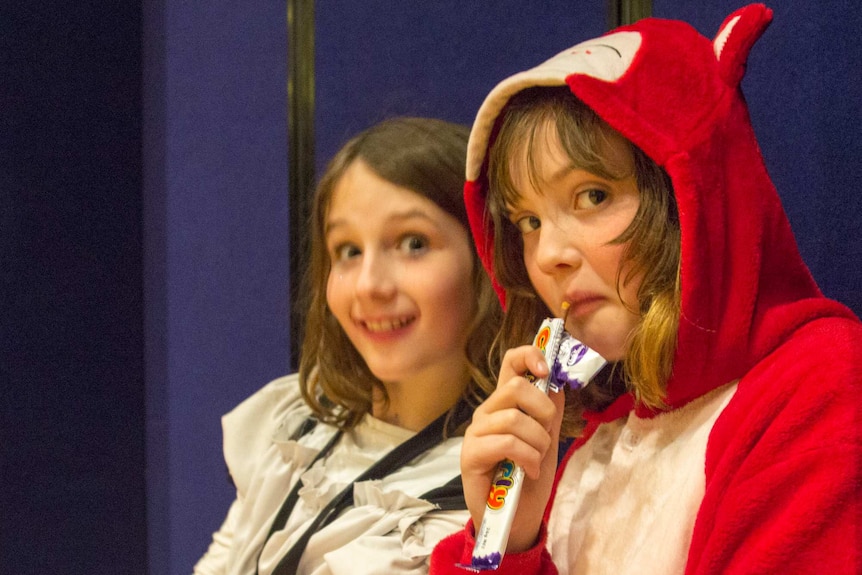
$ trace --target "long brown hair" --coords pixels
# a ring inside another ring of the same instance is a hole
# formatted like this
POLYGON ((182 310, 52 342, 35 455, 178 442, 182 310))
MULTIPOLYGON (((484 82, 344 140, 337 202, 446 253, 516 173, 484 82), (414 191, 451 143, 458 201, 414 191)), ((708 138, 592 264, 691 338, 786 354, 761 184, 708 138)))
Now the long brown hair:
MULTIPOLYGON (((348 168, 359 159, 381 178, 428 198, 469 229, 465 207, 462 200, 467 142, 470 130, 463 126, 435 119, 419 118, 393 118, 373 126, 349 140, 331 160, 315 191, 310 224, 310 261, 304 279, 304 297, 300 309, 306 314, 299 372, 302 393, 315 415, 324 421, 345 429, 353 428, 371 408, 373 391, 377 389, 385 395, 383 385, 371 372, 327 306, 326 289, 331 263, 325 245, 325 222, 335 187, 348 168)), ((474 248, 473 276, 474 316, 470 326, 466 354, 471 380, 464 391, 460 405, 452 408, 475 407, 493 390, 497 367, 488 357, 494 335, 499 328, 501 310, 490 283, 479 262, 474 248)), ((463 429, 449 429, 449 433, 458 433, 463 429)))
MULTIPOLYGON (((526 155, 530 177, 537 179, 534 142, 549 129, 554 129, 564 150, 575 166, 609 179, 619 179, 628 175, 607 160, 604 153, 612 129, 566 88, 529 88, 512 97, 498 120, 498 129, 488 155, 489 210, 495 227, 494 259, 496 276, 507 295, 507 308, 497 345, 502 350, 529 342, 542 319, 552 314, 534 291, 524 264, 521 234, 506 216, 506 206, 516 203, 519 193, 512 180, 510 159, 526 155)), ((610 243, 625 245, 617 277, 617 290, 633 277, 641 277, 641 283, 637 293, 640 321, 629 337, 622 367, 624 380, 640 402, 651 407, 660 407, 663 403, 675 351, 680 309, 679 271, 680 237, 677 209, 670 179, 665 172, 639 149, 629 142, 634 160, 636 181, 641 195, 639 208, 630 226, 610 243)), ((564 430, 565 435, 576 435, 580 429, 581 398, 578 393, 568 393, 564 430)))

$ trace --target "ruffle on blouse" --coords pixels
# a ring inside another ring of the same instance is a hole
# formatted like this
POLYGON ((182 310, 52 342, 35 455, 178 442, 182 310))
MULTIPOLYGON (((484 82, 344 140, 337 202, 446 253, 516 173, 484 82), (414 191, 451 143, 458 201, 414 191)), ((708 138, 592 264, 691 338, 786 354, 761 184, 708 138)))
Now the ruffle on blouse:
POLYGON ((248 494, 254 475, 259 472, 261 465, 267 461, 275 435, 290 432, 308 417, 309 410, 302 399, 297 378, 294 374, 273 381, 242 402, 222 418, 224 441, 224 455, 231 475, 239 493, 244 496, 248 494))
POLYGON ((311 469, 306 471, 299 477, 302 484, 298 494, 303 503, 307 508, 308 512, 315 515, 321 511, 332 499, 346 487, 348 483, 331 481, 327 474, 325 466, 321 465, 316 465, 311 469))
POLYGON ((437 510, 433 504, 400 491, 383 491, 381 481, 367 481, 354 485, 354 507, 345 511, 334 524, 318 532, 318 536, 312 539, 306 552, 307 557, 323 557, 326 568, 321 567, 321 572, 334 573, 354 573, 357 565, 378 569, 373 573, 412 572, 427 572, 427 561, 436 543, 445 536, 458 530, 463 524, 465 514, 434 513, 434 521, 428 522, 427 513, 437 510))
POLYGON ((354 486, 354 505, 358 508, 374 507, 387 517, 386 523, 395 524, 389 531, 396 530, 401 533, 401 542, 405 555, 412 558, 427 557, 437 540, 436 538, 429 546, 425 538, 425 532, 422 524, 419 520, 427 513, 436 510, 435 506, 427 501, 406 494, 400 491, 385 492, 381 490, 381 481, 367 481, 354 486))
POLYGON ((281 455, 282 461, 292 467, 301 468, 307 467, 313 460, 320 450, 316 448, 305 446, 293 440, 275 443, 281 455))
MULTIPOLYGON (((268 573, 287 551, 295 538, 322 508, 355 477, 411 434, 369 417, 350 433, 346 433, 339 445, 323 463, 310 470, 305 470, 336 431, 331 426, 319 424, 298 442, 293 439, 296 429, 311 415, 300 395, 296 375, 273 381, 224 417, 225 457, 239 491, 233 518, 221 531, 231 538, 230 563, 240 571, 260 560, 261 573, 268 573), (295 481, 301 481, 301 494, 288 528, 275 533, 262 551, 260 547, 276 513, 295 481)), ((469 516, 466 510, 441 512, 417 497, 435 486, 442 485, 458 472, 460 437, 450 439, 380 482, 363 482, 355 488, 355 507, 347 510, 334 522, 311 537, 299 571, 308 575, 353 575, 359 568, 366 574, 427 574, 428 557, 437 541, 461 529, 469 516)))

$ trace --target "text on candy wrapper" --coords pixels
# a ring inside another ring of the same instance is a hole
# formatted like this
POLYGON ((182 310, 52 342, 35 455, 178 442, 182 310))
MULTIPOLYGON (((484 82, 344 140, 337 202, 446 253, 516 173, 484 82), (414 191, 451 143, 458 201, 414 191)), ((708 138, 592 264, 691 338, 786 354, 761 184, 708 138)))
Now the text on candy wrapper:
POLYGON ((491 488, 487 502, 488 509, 499 510, 504 506, 505 500, 509 490, 513 486, 514 482, 513 476, 515 468, 515 464, 509 460, 501 462, 498 474, 491 488))

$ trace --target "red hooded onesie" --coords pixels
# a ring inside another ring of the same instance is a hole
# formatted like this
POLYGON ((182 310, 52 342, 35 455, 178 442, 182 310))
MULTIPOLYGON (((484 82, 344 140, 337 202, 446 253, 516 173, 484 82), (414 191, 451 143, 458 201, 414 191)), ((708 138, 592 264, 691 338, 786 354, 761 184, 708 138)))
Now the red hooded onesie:
MULTIPOLYGON (((569 49, 533 69, 504 80, 489 94, 477 115, 469 143, 465 198, 480 256, 491 275, 493 230, 485 210, 485 157, 497 116, 512 95, 530 86, 565 86, 655 161, 671 176, 680 218, 682 311, 672 377, 667 386, 667 410, 649 411, 626 394, 601 413, 588 413, 587 435, 571 447, 560 468, 539 543, 527 552, 506 555, 497 573, 645 574, 860 573, 860 468, 859 411, 862 376, 862 325, 849 309, 823 297, 800 256, 781 203, 763 163, 740 88, 749 50, 771 21, 772 12, 762 5, 749 5, 728 16, 712 41, 682 22, 648 18, 569 49)), ((440 543, 433 554, 431 574, 464 573, 455 563, 470 563, 474 529, 470 526, 440 543)))

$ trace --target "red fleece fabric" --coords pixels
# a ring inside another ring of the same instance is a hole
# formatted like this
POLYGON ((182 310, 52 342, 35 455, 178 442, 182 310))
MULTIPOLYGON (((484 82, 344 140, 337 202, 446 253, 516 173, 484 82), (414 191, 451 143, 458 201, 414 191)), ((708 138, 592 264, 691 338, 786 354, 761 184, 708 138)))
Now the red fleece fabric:
MULTIPOLYGON (((737 391, 711 429, 705 451, 705 493, 696 517, 685 574, 703 574, 827 572, 831 575, 860 572, 860 500, 862 481, 859 429, 862 382, 862 325, 847 307, 823 297, 801 257, 777 193, 764 166, 740 87, 749 51, 771 22, 772 12, 761 4, 751 4, 729 15, 714 38, 707 38, 683 22, 648 18, 572 48, 533 69, 501 82, 482 104, 471 135, 465 196, 472 231, 485 267, 493 277, 493 230, 486 211, 485 157, 499 112, 512 95, 530 86, 565 85, 603 119, 663 167, 672 180, 680 217, 682 311, 672 377, 668 384, 667 410, 678 409, 731 381, 739 381, 737 391), (620 59, 608 64, 611 51, 620 59)), ((469 556, 473 544, 469 530, 446 539, 432 555, 432 573, 464 573, 453 565, 469 556)), ((519 555, 506 555, 499 573, 556 573, 556 566, 545 558, 544 537, 534 549, 519 555)), ((634 413, 643 418, 658 415, 624 396, 603 414, 588 414, 588 432, 613 419, 634 413)), ((590 436, 571 446, 571 456, 590 436)), ((506 293, 497 285, 502 302, 506 293)))
MULTIPOLYGON (((528 573, 547 573, 554 572, 554 567, 549 554, 545 548, 547 536, 546 528, 542 527, 537 544, 531 549, 521 553, 506 554, 505 567, 501 566, 495 573, 502 575, 528 573)), ((465 530, 441 541, 433 552, 448 557, 460 555, 460 565, 470 565, 472 550, 475 543, 475 530, 472 520, 468 520, 465 530)), ((453 565, 445 561, 438 561, 431 564, 429 575, 454 572, 453 565)), ((464 573, 468 572, 457 567, 457 572, 464 573)))

